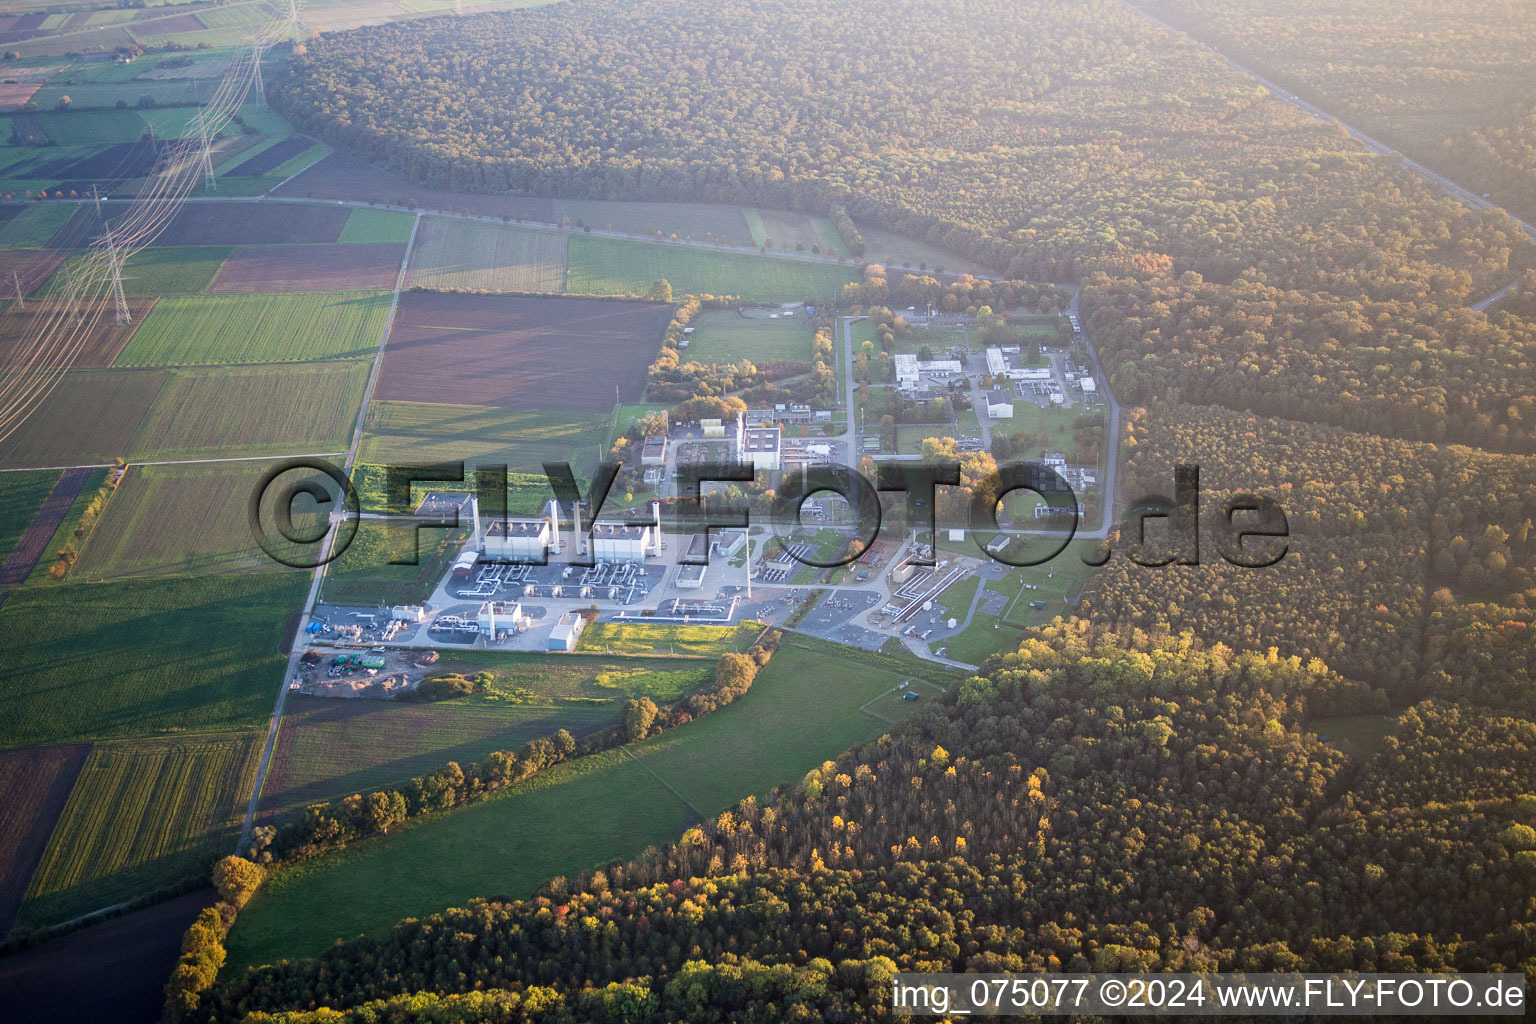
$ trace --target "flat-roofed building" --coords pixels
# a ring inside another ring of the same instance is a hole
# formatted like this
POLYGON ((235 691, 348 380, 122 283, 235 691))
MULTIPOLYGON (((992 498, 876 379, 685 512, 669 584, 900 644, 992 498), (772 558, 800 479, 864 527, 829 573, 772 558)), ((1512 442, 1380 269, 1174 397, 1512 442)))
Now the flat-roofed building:
POLYGON ((595 563, 642 563, 654 550, 655 540, 653 529, 650 525, 639 525, 619 523, 597 523, 591 529, 591 557, 595 563))
POLYGON ((1010 419, 1014 417, 1014 404, 1007 392, 999 391, 993 391, 986 394, 988 418, 993 419, 1010 419))
POLYGON ((524 618, 519 601, 487 601, 482 604, 477 614, 477 622, 480 632, 489 635, 499 632, 516 630, 521 624, 524 618))
POLYGON ((574 651, 580 636, 586 625, 586 618, 575 612, 565 612, 560 618, 552 631, 547 644, 547 650, 569 652, 574 651))
POLYGON ((503 521, 493 521, 485 527, 481 540, 481 547, 488 559, 505 561, 541 562, 546 559, 552 536, 551 525, 547 519, 511 519, 503 521))
POLYGON ((741 432, 741 449, 738 455, 739 461, 750 461, 756 470, 776 472, 781 468, 782 433, 778 426, 748 428, 741 432))
POLYGON ((652 435, 645 437, 642 445, 640 461, 641 465, 651 467, 664 465, 667 445, 667 437, 660 435, 652 435))

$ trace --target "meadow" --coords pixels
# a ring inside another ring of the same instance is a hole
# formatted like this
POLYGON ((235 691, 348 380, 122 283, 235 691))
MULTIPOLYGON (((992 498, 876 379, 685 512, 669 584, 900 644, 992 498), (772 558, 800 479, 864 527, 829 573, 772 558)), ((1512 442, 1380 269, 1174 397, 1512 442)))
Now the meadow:
POLYGON ((751 244, 762 246, 771 243, 771 247, 778 250, 810 251, 815 248, 828 253, 845 253, 846 246, 831 221, 827 217, 769 209, 749 209, 743 211, 751 232, 751 244))
POLYGON ((714 656, 681 657, 605 656, 579 654, 553 657, 543 653, 476 651, 443 651, 439 666, 445 670, 470 675, 483 671, 493 674, 484 696, 473 698, 475 703, 502 705, 528 705, 605 706, 610 720, 617 720, 619 703, 646 695, 659 703, 671 703, 712 680, 717 660, 714 656))
POLYGON ((783 361, 807 361, 811 358, 813 336, 809 319, 805 317, 774 320, 766 318, 745 318, 731 311, 709 311, 696 317, 691 324, 696 328, 688 347, 680 356, 683 360, 711 364, 731 363, 745 359, 759 364, 783 361))
POLYGON ((389 243, 404 244, 409 240, 414 219, 410 215, 382 210, 364 209, 354 209, 344 225, 338 241, 345 244, 389 243))
POLYGON ((465 765, 498 750, 517 750, 529 741, 565 728, 578 735, 614 724, 618 712, 603 705, 574 706, 499 704, 463 699, 427 704, 357 699, 327 699, 295 695, 288 701, 271 769, 263 787, 261 806, 262 820, 283 819, 310 803, 375 791, 435 771, 451 759, 465 765))
POLYGON ((518 229, 492 223, 431 216, 423 217, 413 249, 406 283, 410 287, 517 292, 562 293, 565 289, 567 237, 555 232, 518 229))
POLYGON ((673 841, 689 823, 724 810, 749 794, 762 794, 889 728, 890 723, 859 708, 910 677, 946 684, 950 677, 914 660, 855 652, 828 643, 790 636, 742 699, 720 711, 640 744, 565 763, 482 803, 434 816, 287 870, 268 882, 239 917, 227 941, 231 968, 320 953, 337 937, 383 933, 404 916, 422 916, 481 895, 529 896, 552 875, 571 875, 606 861, 630 859, 648 846, 673 841))
POLYGON ((621 654, 639 654, 658 653, 672 655, 715 656, 726 651, 745 651, 762 631, 761 625, 715 626, 659 623, 599 621, 591 624, 583 632, 577 646, 577 652, 621 654))
POLYGON ((640 203, 593 200, 556 199, 553 210, 561 222, 627 234, 654 235, 659 231, 664 235, 703 240, 709 237, 715 240, 728 239, 734 244, 744 244, 750 239, 748 226, 739 207, 714 204, 649 202, 640 203))
POLYGON ((397 525, 374 522, 359 522, 357 530, 346 550, 328 566, 322 586, 322 598, 326 603, 363 606, 425 603, 445 575, 469 535, 465 529, 427 529, 397 533, 397 525), (409 536, 413 531, 417 539, 417 564, 392 564, 393 559, 410 557, 409 536))
POLYGON ((301 606, 309 576, 296 571, 17 589, 0 608, 0 647, 7 652, 0 678, 0 746, 8 747, 151 735, 164 730, 240 730, 265 725, 286 659, 280 650, 295 610, 301 606))
POLYGON ((379 346, 390 303, 389 292, 326 292, 322 293, 174 296, 161 299, 118 357, 117 367, 244 363, 371 357, 379 346))
POLYGON ((75 212, 75 206, 55 205, 37 205, 24 207, 14 216, 0 224, 0 246, 11 247, 44 247, 68 222, 75 212))
POLYGON ((839 292, 844 284, 854 281, 857 273, 849 268, 812 262, 573 234, 569 241, 569 267, 567 289, 573 294, 647 294, 657 280, 664 279, 671 283, 673 294, 730 295, 749 301, 782 301, 826 298, 839 292))
POLYGON ((219 736, 182 736, 102 743, 93 746, 34 875, 16 922, 25 929, 56 923, 199 875, 213 856, 224 851, 234 842, 257 768, 264 736, 260 731, 219 736))

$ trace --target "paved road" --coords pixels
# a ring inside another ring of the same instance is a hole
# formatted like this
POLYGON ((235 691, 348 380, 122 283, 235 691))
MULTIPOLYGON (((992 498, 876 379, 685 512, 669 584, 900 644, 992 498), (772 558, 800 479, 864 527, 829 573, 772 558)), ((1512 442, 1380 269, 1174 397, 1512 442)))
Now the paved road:
MULTIPOLYGON (((303 609, 293 636, 288 662, 270 721, 257 777, 254 784, 235 851, 239 853, 246 848, 265 779, 269 770, 290 684, 297 672, 300 658, 307 645, 303 627, 309 622, 320 592, 327 566, 323 563, 314 570, 303 609)), ((385 345, 397 309, 400 293, 404 286, 409 259, 420 223, 419 213, 415 218, 402 258, 392 299, 381 334, 381 338, 355 424, 351 443, 345 455, 342 471, 349 479, 361 443, 366 416, 381 368, 385 345)), ((324 551, 327 556, 339 532, 339 522, 344 513, 332 514, 332 529, 324 541, 324 551)))
POLYGON ((1471 309, 1478 312, 1485 312, 1494 304, 1503 298, 1513 290, 1517 286, 1512 283, 1494 294, 1483 300, 1472 305, 1471 309))
MULTIPOLYGON (((1295 95, 1282 86, 1267 79, 1250 68, 1235 61, 1225 54, 1220 54, 1231 68, 1252 78, 1272 94, 1286 100, 1319 120, 1334 122, 1373 153, 1384 156, 1396 154, 1395 148, 1350 125, 1332 113, 1295 95)), ((1532 240, 1536 242, 1536 226, 1515 217, 1486 198, 1407 157, 1397 153, 1404 167, 1440 188, 1448 196, 1474 209, 1502 212, 1518 223, 1532 240)), ((1205 41, 1182 29, 1158 18, 1141 7, 1126 0, 1118 0, 1123 6, 1172 33, 1182 35, 1208 46, 1205 41)))

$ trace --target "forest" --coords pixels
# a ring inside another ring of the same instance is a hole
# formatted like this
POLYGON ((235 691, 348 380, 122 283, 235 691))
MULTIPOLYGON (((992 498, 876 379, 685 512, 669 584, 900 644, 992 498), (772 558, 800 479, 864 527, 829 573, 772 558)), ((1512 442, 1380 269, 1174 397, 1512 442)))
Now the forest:
MULTIPOLYGON (((1199 41, 1169 33, 1112 0, 888 0, 877 18, 851 0, 731 0, 700 18, 692 0, 576 0, 554 8, 367 28, 316 38, 287 67, 272 100, 307 132, 436 188, 589 198, 743 203, 830 215, 853 253, 860 223, 918 238, 998 270, 1000 281, 890 274, 872 264, 838 297, 896 338, 895 304, 935 301, 947 310, 1067 307, 1072 293, 1122 408, 1123 497, 1170 493, 1176 464, 1198 464, 1208 510, 1243 492, 1275 496, 1291 524, 1286 558, 1264 571, 1226 564, 1205 537, 1200 566, 1140 567, 1117 555, 1095 576, 1068 618, 1018 634, 967 683, 892 734, 635 860, 551 883, 533 900, 486 899, 305 960, 218 979, 191 1016, 213 1020, 813 1020, 878 1016, 873 996, 895 970, 1292 969, 1536 971, 1536 684, 1536 271, 1536 249, 1508 216, 1452 202, 1391 158, 1371 155, 1340 128, 1274 98, 1199 41), (1340 719, 1387 733, 1366 750, 1319 738, 1340 719), (1471 307, 1517 284, 1485 313, 1471 307)), ((1434 166, 1500 190, 1530 180, 1528 12, 1481 1, 1464 25, 1419 1, 1388 18, 1379 0, 1304 1, 1291 25, 1245 1, 1160 0, 1159 16, 1203 19, 1286 83, 1385 138, 1434 140, 1434 166)), ((701 300, 687 299, 650 377, 682 420, 785 389, 767 364, 698 365, 675 342, 701 300)), ((807 399, 825 406, 836 394, 828 310, 820 306, 807 399)), ((968 453, 963 482, 972 486, 1003 453, 968 453)), ((1075 448, 1097 453, 1103 427, 1082 423, 1075 448)), ((884 377, 877 341, 855 370, 884 377)), ((932 439, 923 453, 954 456, 953 442, 932 439)))
POLYGON ((1420 0, 1302 0, 1277 8, 1252 0, 1154 0, 1148 6, 1161 17, 1215 41, 1248 64, 1457 181, 1491 194, 1494 201, 1528 220, 1536 216, 1536 194, 1530 185, 1536 171, 1536 56, 1528 45, 1536 26, 1536 10, 1518 0, 1473 0, 1451 4, 1420 0))
POLYGON ((1536 771, 1501 760, 1511 745, 1530 740, 1505 718, 1431 700, 1404 711, 1380 755, 1356 763, 1309 732, 1309 716, 1359 699, 1358 687, 1315 662, 1202 645, 1191 637, 1108 632, 1079 623, 1043 629, 895 733, 819 767, 762 803, 749 800, 685 834, 675 846, 548 885, 531 901, 488 900, 397 926, 392 936, 340 944, 318 960, 279 964, 220 982, 203 1008, 209 1020, 375 1020, 384 1008, 461 994, 462 1020, 819 1020, 835 1009, 860 1019, 880 1016, 877 984, 896 970, 1518 970, 1535 964, 1536 771), (500 1010, 468 1014, 469 992, 500 1010), (325 1005, 352 1016, 303 1016, 325 1005))

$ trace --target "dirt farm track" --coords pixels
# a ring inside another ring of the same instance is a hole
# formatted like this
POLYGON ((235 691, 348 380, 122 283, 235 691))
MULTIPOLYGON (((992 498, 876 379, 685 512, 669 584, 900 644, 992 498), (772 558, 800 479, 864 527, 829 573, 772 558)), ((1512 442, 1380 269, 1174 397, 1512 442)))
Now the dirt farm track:
POLYGON ((672 309, 668 304, 584 299, 535 298, 413 292, 403 293, 386 348, 375 397, 388 400, 603 413, 615 406, 615 387, 621 402, 637 403, 644 388, 646 369, 655 356, 672 309))

